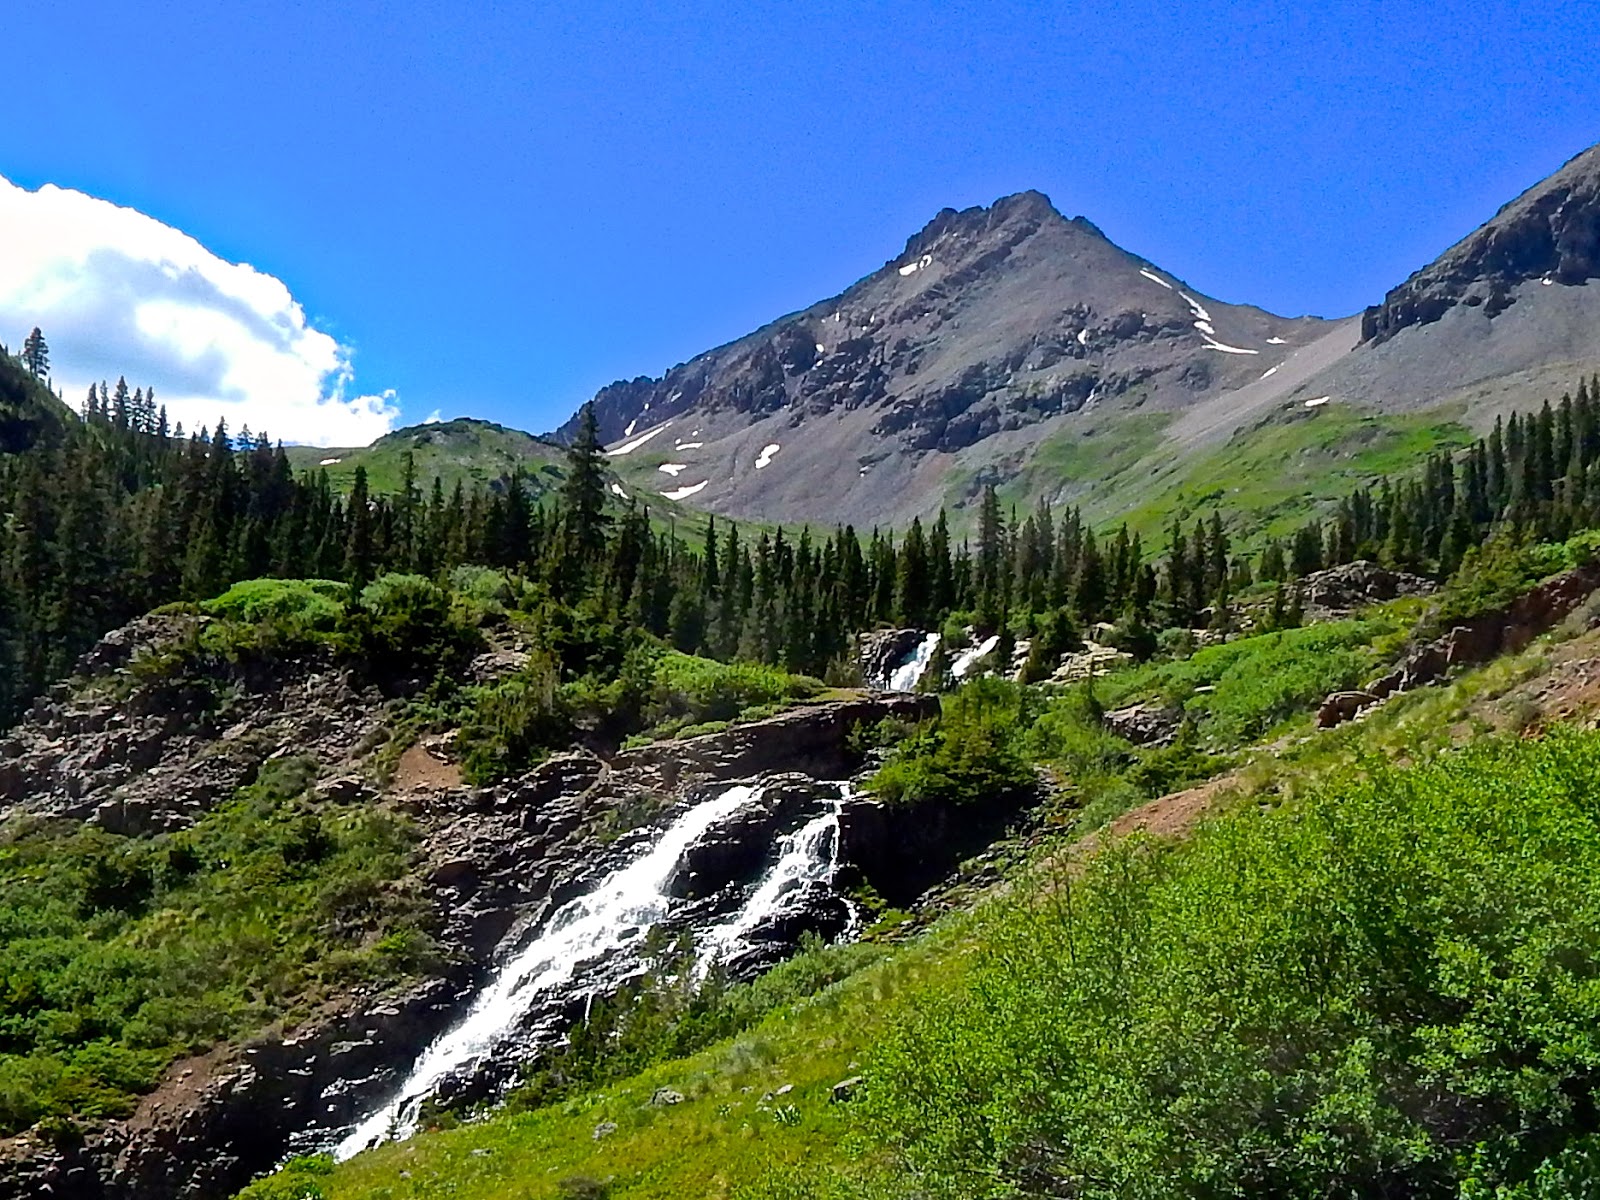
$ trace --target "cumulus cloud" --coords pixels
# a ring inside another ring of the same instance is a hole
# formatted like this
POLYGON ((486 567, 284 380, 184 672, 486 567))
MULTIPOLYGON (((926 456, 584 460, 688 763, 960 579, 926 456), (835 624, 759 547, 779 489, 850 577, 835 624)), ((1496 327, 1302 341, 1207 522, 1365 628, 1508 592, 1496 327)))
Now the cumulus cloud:
POLYGON ((362 445, 389 430, 400 414, 394 391, 357 395, 349 348, 312 326, 284 283, 246 264, 225 262, 190 236, 140 212, 51 184, 30 192, 0 177, 0 339, 16 350, 31 327, 42 327, 50 347, 53 382, 75 408, 93 383, 125 376, 131 387, 152 387, 172 420, 192 430, 224 417, 235 432, 245 426, 283 440, 322 445, 362 445))

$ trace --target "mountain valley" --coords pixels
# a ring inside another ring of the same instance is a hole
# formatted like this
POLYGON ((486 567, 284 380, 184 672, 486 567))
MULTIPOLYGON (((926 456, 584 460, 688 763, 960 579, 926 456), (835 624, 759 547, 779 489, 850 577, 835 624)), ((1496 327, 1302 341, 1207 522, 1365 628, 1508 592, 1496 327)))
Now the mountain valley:
POLYGON ((1027 192, 935 216, 892 260, 840 293, 664 372, 608 386, 547 439, 467 416, 395 430, 368 446, 330 449, 175 430, 101 387, 76 414, 55 397, 41 363, 0 354, 0 1200, 811 1200, 928 1200, 1257 1196, 1531 1200, 1600 1194, 1600 892, 1600 180, 1600 147, 1583 152, 1362 313, 1329 321, 1221 301, 1027 192))

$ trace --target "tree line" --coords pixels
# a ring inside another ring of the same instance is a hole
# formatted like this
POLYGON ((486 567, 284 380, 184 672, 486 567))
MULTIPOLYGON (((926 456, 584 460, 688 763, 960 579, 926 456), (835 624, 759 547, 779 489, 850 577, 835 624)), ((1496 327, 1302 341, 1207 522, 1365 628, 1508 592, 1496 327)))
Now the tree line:
POLYGON ((712 522, 702 544, 680 535, 637 503, 613 504, 592 412, 585 410, 557 497, 537 499, 520 473, 491 485, 422 485, 409 459, 399 491, 375 496, 361 467, 347 496, 336 492, 323 471, 297 472, 265 433, 232 435, 223 422, 188 434, 169 425, 151 390, 93 387, 79 414, 25 451, 0 458, 0 721, 7 722, 108 630, 166 602, 210 598, 238 580, 264 576, 341 579, 360 587, 387 571, 435 575, 465 563, 512 569, 548 589, 550 599, 655 633, 686 652, 776 664, 810 674, 849 673, 855 632, 886 624, 931 628, 956 620, 1065 645, 1091 623, 1114 622, 1109 639, 1148 653, 1156 628, 1230 624, 1238 594, 1265 581, 1279 586, 1270 620, 1291 621, 1293 579, 1362 556, 1409 569, 1447 573, 1494 529, 1507 524, 1555 537, 1600 520, 1600 382, 1591 381, 1534 414, 1510 417, 1462 455, 1435 454, 1415 477, 1355 490, 1332 513, 1254 555, 1237 553, 1221 513, 1172 527, 1158 555, 1125 527, 1098 535, 1077 510, 1040 504, 1021 518, 985 489, 973 539, 955 539, 945 512, 900 534, 842 526, 820 536, 712 522))

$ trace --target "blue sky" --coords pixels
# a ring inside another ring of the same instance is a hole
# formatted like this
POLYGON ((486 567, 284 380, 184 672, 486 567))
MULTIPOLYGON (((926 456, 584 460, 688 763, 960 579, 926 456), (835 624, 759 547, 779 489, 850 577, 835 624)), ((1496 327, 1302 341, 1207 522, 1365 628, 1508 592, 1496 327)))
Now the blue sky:
MULTIPOLYGON (((882 264, 941 206, 981 203, 1029 186, 1210 295, 1290 313, 1344 314, 1363 306, 1600 135, 1600 5, 1384 4, 1376 5, 902 3, 684 4, 66 3, 8 14, 9 119, 0 124, 0 174, 27 191, 52 183, 132 208, 283 284, 304 318, 262 301, 298 356, 274 386, 287 394, 319 370, 346 407, 363 397, 359 421, 315 405, 273 409, 273 396, 231 385, 241 413, 296 440, 325 440, 435 413, 480 415, 541 432, 609 380, 662 369, 838 289, 882 264)), ((137 302, 152 250, 126 253, 99 302, 57 313, 56 374, 67 381, 109 373, 113 349, 162 382, 162 396, 207 387, 203 369, 168 384, 171 361, 100 334, 116 295, 137 302)), ((12 304, 0 340, 20 343, 24 309, 12 304)))

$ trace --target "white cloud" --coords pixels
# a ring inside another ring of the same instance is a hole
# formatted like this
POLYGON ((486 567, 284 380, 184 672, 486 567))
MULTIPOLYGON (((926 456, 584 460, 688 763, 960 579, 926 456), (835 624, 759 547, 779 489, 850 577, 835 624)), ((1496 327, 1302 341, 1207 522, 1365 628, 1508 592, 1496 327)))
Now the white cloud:
POLYGON ((441 423, 443 419, 441 409, 436 408, 425 417, 422 423, 426 425, 441 423))
POLYGON ((53 382, 69 404, 79 406, 91 383, 126 376, 131 387, 152 387, 172 420, 192 430, 224 417, 235 432, 244 426, 283 440, 322 445, 363 445, 392 428, 400 413, 394 391, 354 396, 351 350, 312 325, 283 282, 246 264, 228 263, 186 234, 135 210, 49 184, 31 193, 0 176, 0 339, 16 350, 31 327, 42 327, 50 347, 53 382))

